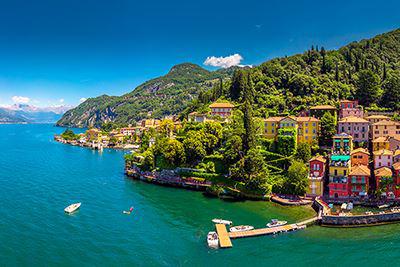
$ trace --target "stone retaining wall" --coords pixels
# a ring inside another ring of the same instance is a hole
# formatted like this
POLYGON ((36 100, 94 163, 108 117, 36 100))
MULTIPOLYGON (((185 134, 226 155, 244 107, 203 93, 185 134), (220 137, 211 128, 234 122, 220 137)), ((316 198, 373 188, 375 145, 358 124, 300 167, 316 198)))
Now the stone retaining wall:
POLYGON ((325 225, 338 226, 355 226, 370 225, 386 223, 396 222, 400 221, 400 212, 391 212, 389 213, 380 214, 366 215, 359 215, 345 216, 327 215, 323 215, 321 219, 321 224, 325 225))

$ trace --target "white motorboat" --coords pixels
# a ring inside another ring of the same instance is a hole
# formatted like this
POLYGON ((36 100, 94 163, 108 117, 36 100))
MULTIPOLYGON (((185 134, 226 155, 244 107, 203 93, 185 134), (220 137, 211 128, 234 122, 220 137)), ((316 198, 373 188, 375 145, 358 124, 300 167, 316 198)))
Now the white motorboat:
POLYGON ((216 232, 212 231, 208 233, 207 238, 207 242, 209 247, 214 248, 218 248, 219 246, 218 234, 216 232))
POLYGON ((220 219, 213 219, 212 222, 216 224, 220 224, 231 225, 234 223, 232 221, 220 219))
POLYGON ((64 211, 67 213, 72 213, 76 211, 76 210, 80 208, 81 204, 82 203, 75 203, 73 204, 72 204, 65 208, 64 211))
POLYGON ((245 225, 240 225, 238 226, 230 227, 230 232, 240 232, 253 230, 254 228, 253 226, 245 225))
POLYGON ((268 228, 269 226, 269 228, 282 226, 287 224, 287 221, 280 221, 276 219, 272 219, 271 222, 266 225, 268 228))
POLYGON ((391 205, 385 204, 383 205, 379 205, 378 208, 381 209, 387 208, 391 205))

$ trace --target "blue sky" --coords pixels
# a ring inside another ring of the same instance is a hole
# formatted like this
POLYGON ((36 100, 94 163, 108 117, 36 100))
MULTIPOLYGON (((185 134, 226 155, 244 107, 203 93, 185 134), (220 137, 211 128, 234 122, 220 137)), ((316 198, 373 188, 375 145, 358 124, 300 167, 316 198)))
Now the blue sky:
MULTIPOLYGON (((352 41, 370 37, 400 27, 400 4, 395 1, 316 1, 289 0, 285 1, 219 1, 215 0, 191 1, 101 1, 50 0, 24 1, 0 1, 0 105, 16 102, 27 102, 41 106, 66 104, 75 105, 83 98, 94 97, 102 94, 119 95, 130 91, 146 80, 165 74, 173 65, 184 62, 191 62, 202 65, 206 58, 211 56, 222 57, 238 54, 244 59, 239 64, 258 64, 270 58, 302 52, 313 44, 333 49, 352 41)), ((211 70, 216 67, 204 66, 211 70)))

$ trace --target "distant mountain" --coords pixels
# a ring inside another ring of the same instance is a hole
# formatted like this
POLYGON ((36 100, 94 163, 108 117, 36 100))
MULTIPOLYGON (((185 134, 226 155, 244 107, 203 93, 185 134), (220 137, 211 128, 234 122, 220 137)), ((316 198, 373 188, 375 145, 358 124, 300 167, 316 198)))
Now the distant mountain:
POLYGON ((186 108, 189 102, 196 97, 202 89, 210 89, 220 78, 224 79, 230 77, 233 69, 220 70, 216 71, 209 71, 189 62, 172 67, 166 75, 148 81, 139 86, 131 92, 121 96, 112 96, 104 95, 94 98, 90 98, 77 107, 66 112, 62 118, 56 124, 60 126, 68 126, 85 127, 95 125, 99 125, 104 122, 112 121, 118 123, 127 123, 147 117, 150 113, 152 117, 158 118, 172 114, 177 114, 186 108))
POLYGON ((32 105, 22 104, 15 104, 11 106, 0 107, 0 123, 53 123, 59 120, 66 111, 72 107, 67 106, 41 107, 37 107, 32 105))

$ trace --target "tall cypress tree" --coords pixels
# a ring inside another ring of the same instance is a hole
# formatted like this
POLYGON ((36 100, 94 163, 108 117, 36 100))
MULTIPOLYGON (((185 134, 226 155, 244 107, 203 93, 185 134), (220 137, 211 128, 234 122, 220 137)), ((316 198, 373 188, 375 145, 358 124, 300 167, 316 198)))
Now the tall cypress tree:
POLYGON ((236 70, 233 75, 229 93, 231 99, 235 101, 240 99, 242 95, 243 88, 245 87, 245 78, 244 74, 242 70, 236 70))
POLYGON ((335 80, 338 81, 339 81, 339 71, 338 62, 336 62, 335 73, 335 80))
POLYGON ((247 83, 245 87, 243 89, 244 94, 243 99, 244 100, 243 105, 243 111, 244 115, 243 119, 245 131, 243 138, 243 147, 245 152, 253 148, 255 148, 256 144, 256 131, 253 118, 253 112, 252 105, 254 101, 254 90, 252 80, 250 76, 250 73, 248 73, 247 83))

